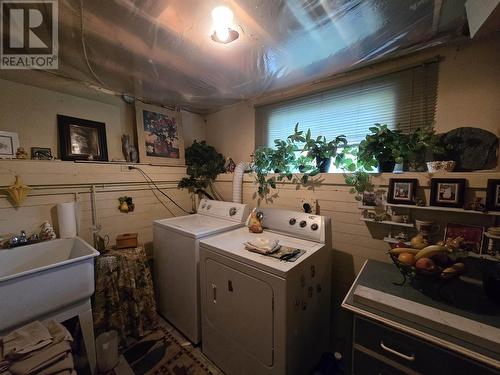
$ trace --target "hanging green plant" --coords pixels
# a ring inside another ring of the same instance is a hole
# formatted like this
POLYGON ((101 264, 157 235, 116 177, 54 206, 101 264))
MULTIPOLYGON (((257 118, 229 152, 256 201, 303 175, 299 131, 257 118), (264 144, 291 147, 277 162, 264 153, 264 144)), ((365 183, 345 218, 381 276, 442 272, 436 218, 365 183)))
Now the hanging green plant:
POLYGON ((344 170, 344 178, 347 185, 351 186, 350 193, 355 195, 356 200, 361 201, 363 192, 368 191, 373 191, 374 186, 371 182, 371 177, 368 171, 371 171, 374 167, 373 159, 366 163, 358 157, 359 150, 357 146, 345 147, 343 154, 335 161, 336 167, 344 170))
POLYGON ((212 185, 219 174, 225 171, 224 167, 225 161, 224 156, 216 151, 214 147, 207 145, 205 141, 198 142, 195 140, 192 145, 185 150, 185 157, 188 177, 184 177, 177 186, 182 189, 187 189, 190 193, 197 194, 203 194, 211 198, 219 197, 212 185), (210 193, 206 191, 210 189, 210 193))

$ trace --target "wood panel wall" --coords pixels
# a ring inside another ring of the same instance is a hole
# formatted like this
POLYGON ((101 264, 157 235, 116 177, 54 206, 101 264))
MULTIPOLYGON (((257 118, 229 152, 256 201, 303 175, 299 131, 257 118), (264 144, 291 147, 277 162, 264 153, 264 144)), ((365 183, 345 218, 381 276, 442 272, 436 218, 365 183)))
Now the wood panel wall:
MULTIPOLYGON (((382 224, 364 222, 360 220, 361 212, 359 204, 350 193, 341 174, 325 174, 318 177, 320 184, 303 186, 287 183, 279 184, 277 190, 278 196, 271 202, 260 202, 261 205, 300 210, 302 206, 302 199, 316 199, 318 204, 318 214, 329 216, 332 222, 333 266, 333 325, 333 338, 337 346, 335 349, 343 351, 350 339, 350 315, 340 309, 340 304, 365 260, 372 259, 390 262, 387 253, 389 246, 382 238, 388 234, 389 226, 382 224)), ((468 180, 467 202, 476 197, 485 197, 488 179, 500 178, 500 173, 445 173, 432 175, 427 173, 406 173, 402 175, 387 174, 373 175, 372 182, 379 188, 387 190, 389 178, 415 178, 419 180, 419 194, 428 204, 430 195, 430 178, 464 178, 468 180)), ((440 227, 440 232, 435 236, 435 240, 441 239, 447 222, 455 222, 474 225, 492 226, 497 217, 478 214, 449 212, 445 211, 412 210, 413 219, 434 220, 440 227)), ((259 202, 254 196, 256 188, 252 175, 245 175, 243 186, 243 202, 254 206, 259 202)), ((232 197, 232 175, 220 175, 216 185, 224 198, 229 201, 232 197)))
MULTIPOLYGON (((171 213, 157 200, 142 176, 138 171, 129 171, 127 165, 90 163, 78 163, 58 161, 49 161, 6 160, 0 162, 0 234, 17 233, 22 229, 30 233, 38 232, 41 222, 48 220, 58 229, 56 204, 78 200, 80 209, 80 236, 92 244, 92 206, 91 191, 93 185, 96 191, 96 207, 98 223, 102 225, 101 235, 109 235, 112 244, 119 233, 138 232, 141 243, 149 244, 152 240, 152 220, 185 214, 166 198, 158 194, 171 213), (13 184, 16 175, 21 176, 23 183, 34 189, 20 208, 14 207, 3 190, 13 184), (121 213, 118 208, 119 204, 118 198, 126 195, 132 197, 136 206, 133 213, 121 213)), ((191 198, 187 192, 177 189, 177 183, 185 174, 185 167, 175 167, 136 165, 153 178, 153 179, 163 191, 188 212, 193 208, 191 198)))

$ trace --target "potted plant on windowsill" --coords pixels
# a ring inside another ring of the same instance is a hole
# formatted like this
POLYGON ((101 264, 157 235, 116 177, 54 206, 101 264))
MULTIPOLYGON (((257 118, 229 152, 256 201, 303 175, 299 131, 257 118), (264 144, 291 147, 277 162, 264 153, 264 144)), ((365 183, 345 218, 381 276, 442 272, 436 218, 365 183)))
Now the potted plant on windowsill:
POLYGON ((319 136, 315 139, 310 138, 312 137, 309 129, 306 135, 306 142, 304 147, 304 151, 307 151, 307 155, 312 159, 315 159, 319 173, 328 173, 331 164, 332 158, 339 158, 341 155, 337 153, 339 145, 347 146, 347 140, 345 136, 341 135, 330 141, 327 141, 325 136, 319 136))
POLYGON ((440 143, 440 137, 435 132, 434 127, 431 125, 418 128, 413 132, 405 136, 405 140, 406 148, 404 157, 408 170, 414 172, 423 172, 427 170, 426 163, 439 159, 440 155, 443 155, 445 151, 444 147, 440 143))
POLYGON ((366 136, 364 140, 360 142, 358 149, 358 161, 365 165, 371 165, 373 160, 376 160, 379 172, 393 172, 396 162, 401 163, 403 160, 403 146, 402 137, 399 132, 392 131, 384 124, 375 124, 375 126, 368 129, 372 132, 366 136))

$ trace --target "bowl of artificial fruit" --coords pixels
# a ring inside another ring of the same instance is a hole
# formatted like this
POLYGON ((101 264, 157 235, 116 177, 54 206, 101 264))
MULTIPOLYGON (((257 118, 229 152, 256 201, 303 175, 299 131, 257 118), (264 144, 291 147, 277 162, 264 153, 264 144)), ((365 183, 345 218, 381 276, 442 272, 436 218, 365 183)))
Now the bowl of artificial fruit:
POLYGON ((449 280, 462 274, 465 270, 465 264, 461 261, 466 255, 460 249, 463 239, 462 237, 447 240, 446 242, 442 241, 432 245, 428 243, 427 239, 420 234, 411 239, 411 247, 395 247, 390 250, 389 254, 392 260, 406 279, 430 279, 438 281, 449 280))

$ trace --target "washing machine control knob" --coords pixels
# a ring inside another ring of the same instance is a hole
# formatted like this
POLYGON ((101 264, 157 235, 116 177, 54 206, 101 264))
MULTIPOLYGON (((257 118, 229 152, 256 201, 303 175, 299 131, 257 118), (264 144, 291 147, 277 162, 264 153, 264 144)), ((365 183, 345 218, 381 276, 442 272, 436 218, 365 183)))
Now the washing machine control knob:
POLYGON ((210 203, 208 206, 207 204, 207 209, 208 211, 211 207, 210 203))
POLYGON ((233 208, 230 208, 229 213, 230 216, 234 216, 237 212, 237 209, 235 207, 231 207, 233 208))
POLYGON ((296 223, 296 219, 294 218, 290 218, 289 223, 291 225, 295 225, 296 223))
POLYGON ((314 232, 315 231, 318 229, 318 225, 317 223, 313 223, 311 226, 311 228, 314 232))
POLYGON ((206 206, 206 205, 204 202, 201 207, 203 210, 206 206))
POLYGON ((301 221, 299 224, 301 228, 302 228, 306 227, 307 223, 306 221, 301 221))

